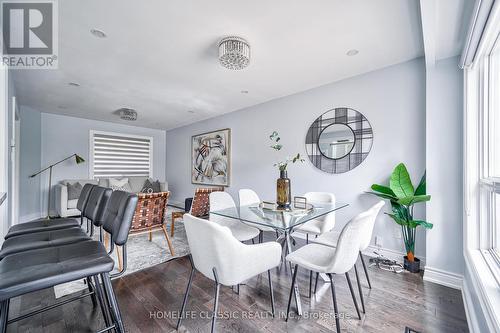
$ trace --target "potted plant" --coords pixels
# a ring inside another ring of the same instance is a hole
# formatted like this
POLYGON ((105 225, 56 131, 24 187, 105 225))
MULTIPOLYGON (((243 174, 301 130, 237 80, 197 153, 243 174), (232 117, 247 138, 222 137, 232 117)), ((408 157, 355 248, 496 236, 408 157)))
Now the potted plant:
POLYGON ((395 167, 390 178, 389 187, 383 185, 373 184, 370 188, 374 191, 370 193, 391 201, 392 213, 387 213, 397 224, 401 226, 404 243, 407 254, 404 258, 404 267, 411 272, 420 272, 420 260, 415 257, 415 245, 416 227, 421 226, 427 229, 431 229, 434 225, 424 220, 415 219, 414 214, 414 204, 421 202, 426 202, 430 200, 431 196, 426 194, 426 174, 423 175, 418 186, 414 188, 409 174, 405 165, 402 162, 395 167))
MULTIPOLYGON (((283 161, 278 162, 274 164, 275 168, 277 166, 280 172, 280 177, 277 181, 277 204, 279 209, 289 209, 291 202, 291 182, 287 175, 287 167, 289 163, 304 162, 304 159, 301 158, 300 153, 299 153, 293 157, 288 157, 283 161)), ((274 131, 269 137, 273 143, 270 147, 277 151, 281 150, 283 146, 279 143, 280 139, 278 132, 274 131)))

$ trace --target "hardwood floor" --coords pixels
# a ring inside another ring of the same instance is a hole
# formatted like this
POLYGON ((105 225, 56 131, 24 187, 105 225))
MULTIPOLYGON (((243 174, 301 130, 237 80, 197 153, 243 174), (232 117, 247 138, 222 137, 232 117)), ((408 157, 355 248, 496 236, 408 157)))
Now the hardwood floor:
MULTIPOLYGON (((368 290, 364 274, 360 275, 365 296, 366 314, 358 320, 344 275, 335 277, 342 332, 403 332, 406 326, 421 332, 468 332, 464 309, 460 291, 423 281, 420 276, 408 273, 396 274, 369 267, 373 289, 368 290)), ((330 286, 320 281, 317 294, 308 300, 308 272, 299 269, 298 280, 300 284, 304 314, 300 319, 294 314, 287 324, 284 319, 291 280, 289 271, 274 269, 272 273, 276 304, 276 318, 271 317, 267 274, 263 274, 248 281, 246 285, 241 285, 239 296, 228 287, 221 288, 219 309, 225 318, 217 319, 217 332, 328 332, 336 329, 333 315, 330 286)), ((113 281, 127 332, 174 332, 189 273, 190 267, 188 258, 180 258, 126 276, 113 281)), ((71 303, 8 326, 8 332, 96 332, 104 326, 99 308, 93 308, 88 297, 83 301, 71 303)), ((182 332, 209 332, 214 289, 213 282, 196 272, 187 307, 188 317, 183 320, 182 332)), ((53 289, 48 289, 12 300, 10 317, 38 306, 51 304, 54 299, 53 289)), ((355 283, 354 273, 350 277, 355 283)))

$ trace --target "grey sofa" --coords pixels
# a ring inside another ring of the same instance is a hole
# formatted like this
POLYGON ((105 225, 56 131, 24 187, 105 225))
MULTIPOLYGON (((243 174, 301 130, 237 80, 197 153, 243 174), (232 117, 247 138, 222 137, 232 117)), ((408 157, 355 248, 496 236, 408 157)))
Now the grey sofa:
MULTIPOLYGON (((80 211, 75 207, 78 199, 68 200, 68 196, 67 183, 73 184, 77 182, 83 185, 89 183, 109 188, 108 179, 104 178, 94 180, 90 179, 83 179, 61 180, 55 187, 55 201, 56 213, 61 217, 77 216, 80 215, 80 211)), ((129 184, 132 190, 132 193, 137 193, 141 191, 145 182, 148 177, 142 176, 131 176, 129 177, 124 177, 129 179, 129 184)), ((165 182, 160 182, 160 190, 163 192, 168 190, 168 184, 165 182)))

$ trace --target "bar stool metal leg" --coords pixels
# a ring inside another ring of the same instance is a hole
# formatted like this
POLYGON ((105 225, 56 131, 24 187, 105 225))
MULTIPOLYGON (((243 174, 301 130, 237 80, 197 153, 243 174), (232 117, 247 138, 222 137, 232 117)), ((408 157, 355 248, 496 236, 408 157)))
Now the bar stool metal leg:
POLYGON ((108 273, 103 273, 101 276, 103 281, 103 285, 106 293, 108 297, 110 307, 112 316, 114 320, 117 332, 118 333, 123 333, 125 332, 120 312, 112 286, 110 277, 108 273))
POLYGON ((105 321, 106 326, 109 327, 111 322, 109 316, 108 310, 104 296, 100 281, 99 280, 98 276, 94 276, 93 278, 95 285, 95 292, 105 321))

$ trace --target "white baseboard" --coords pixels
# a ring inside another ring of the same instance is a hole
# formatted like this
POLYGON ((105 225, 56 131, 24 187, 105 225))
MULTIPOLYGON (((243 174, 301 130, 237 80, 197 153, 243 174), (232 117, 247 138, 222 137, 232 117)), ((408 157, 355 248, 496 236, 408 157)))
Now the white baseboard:
POLYGON ((19 217, 19 223, 23 223, 38 219, 42 217, 43 216, 41 212, 37 212, 39 213, 35 213, 24 215, 19 217))
POLYGON ((435 283, 456 289, 461 290, 463 283, 463 277, 462 275, 446 271, 431 267, 426 267, 425 270, 423 280, 435 283))
POLYGON ((480 333, 480 328, 471 296, 469 287, 467 282, 464 278, 462 285, 462 297, 468 325, 470 333, 480 333))

